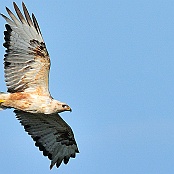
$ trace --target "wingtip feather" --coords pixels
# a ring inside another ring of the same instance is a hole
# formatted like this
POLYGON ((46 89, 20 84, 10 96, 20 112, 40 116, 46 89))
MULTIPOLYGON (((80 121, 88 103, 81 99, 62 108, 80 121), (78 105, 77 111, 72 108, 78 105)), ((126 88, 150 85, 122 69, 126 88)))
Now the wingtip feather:
POLYGON ((16 14, 17 14, 19 18, 22 23, 26 23, 25 19, 21 12, 19 8, 15 2, 13 2, 14 8, 16 12, 16 14))
POLYGON ((13 4, 14 6, 18 6, 17 5, 14 1, 13 4))
POLYGON ((27 21, 29 25, 29 26, 33 26, 33 23, 30 16, 28 11, 24 2, 22 2, 22 5, 25 16, 27 21))
POLYGON ((54 165, 51 164, 50 167, 50 171, 52 169, 54 165))

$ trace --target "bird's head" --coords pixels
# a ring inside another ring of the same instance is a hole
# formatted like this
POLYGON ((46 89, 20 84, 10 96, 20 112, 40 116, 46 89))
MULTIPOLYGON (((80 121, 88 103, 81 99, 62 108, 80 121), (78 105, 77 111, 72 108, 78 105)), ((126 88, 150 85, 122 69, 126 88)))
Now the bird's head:
POLYGON ((55 100, 54 99, 55 111, 55 112, 59 112, 58 113, 66 111, 70 111, 71 113, 72 109, 71 110, 70 106, 65 103, 55 100))

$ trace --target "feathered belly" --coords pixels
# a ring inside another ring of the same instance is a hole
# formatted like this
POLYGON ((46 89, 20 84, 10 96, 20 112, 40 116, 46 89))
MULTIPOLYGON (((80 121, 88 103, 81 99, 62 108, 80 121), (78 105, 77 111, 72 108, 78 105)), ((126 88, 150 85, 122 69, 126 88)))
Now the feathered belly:
POLYGON ((36 95, 27 93, 5 93, 7 94, 0 95, 1 106, 8 108, 13 108, 24 111, 32 113, 46 113, 49 107, 51 100, 49 97, 36 95))

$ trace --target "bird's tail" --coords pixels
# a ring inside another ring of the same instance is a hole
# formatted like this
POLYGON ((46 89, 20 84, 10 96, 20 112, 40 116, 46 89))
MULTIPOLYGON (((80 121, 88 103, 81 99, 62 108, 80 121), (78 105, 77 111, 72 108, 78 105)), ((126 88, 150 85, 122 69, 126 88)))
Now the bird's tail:
POLYGON ((6 93, 2 92, 0 92, 0 111, 6 109, 7 109, 4 105, 3 107, 3 103, 5 102, 5 97, 6 93))

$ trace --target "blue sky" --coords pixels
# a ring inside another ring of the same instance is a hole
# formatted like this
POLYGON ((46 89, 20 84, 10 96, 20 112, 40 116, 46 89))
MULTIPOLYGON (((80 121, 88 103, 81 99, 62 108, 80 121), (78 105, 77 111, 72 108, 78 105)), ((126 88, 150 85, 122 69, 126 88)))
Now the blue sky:
MULTIPOLYGON (((55 168, 49 173, 59 173, 63 174, 73 173, 94 174, 98 173, 103 174, 107 173, 130 174, 174 174, 174 1, 170 0, 166 1, 158 0, 131 0, 96 0, 42 1, 26 0, 25 3, 30 13, 34 12, 38 21, 51 58, 50 89, 53 97, 59 100, 67 102, 73 109, 73 113, 62 113, 61 115, 72 128, 74 132, 79 148, 80 152, 75 159, 71 159, 67 166, 61 165, 60 169, 55 168)), ((14 173, 40 173, 45 174, 49 172, 50 161, 35 147, 32 140, 23 129, 15 118, 12 110, 8 110, 0 112, 0 163, 1 173, 7 174, 14 173)), ((0 48, 1 57, 0 62, 0 91, 6 91, 4 80, 3 67, 3 59, 4 49, 2 45, 0 48)), ((7 14, 5 11, 5 5, 12 9, 12 1, 7 0, 0 3, 0 13, 7 14)), ((0 30, 1 32, 0 43, 3 43, 3 33, 5 21, 0 18, 0 30)), ((21 1, 16 0, 16 2, 21 8, 21 1)))

